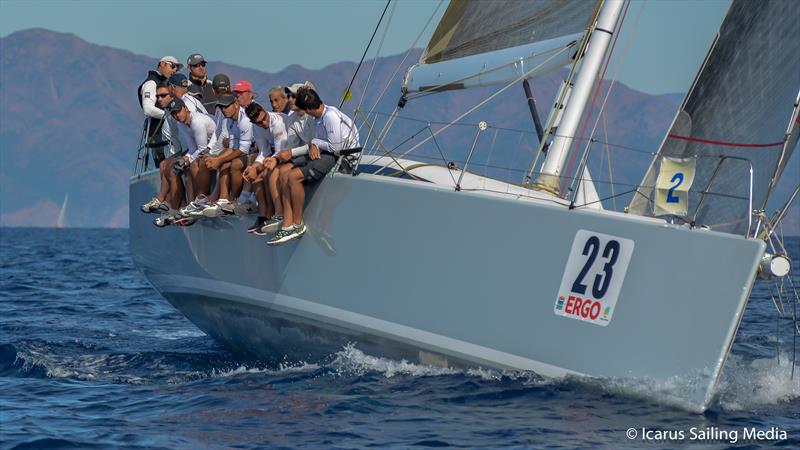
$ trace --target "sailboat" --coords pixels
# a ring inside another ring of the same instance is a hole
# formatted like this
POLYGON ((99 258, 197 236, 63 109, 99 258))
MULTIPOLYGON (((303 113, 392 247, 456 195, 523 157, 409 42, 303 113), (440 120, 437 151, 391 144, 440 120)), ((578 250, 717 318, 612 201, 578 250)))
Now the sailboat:
MULTIPOLYGON (((788 1, 733 1, 687 96, 626 211, 604 209, 586 167, 579 127, 591 111, 591 98, 627 4, 625 0, 600 0, 592 9, 583 1, 452 1, 445 11, 420 61, 404 76, 403 95, 412 101, 415 94, 494 85, 507 86, 569 66, 569 72, 544 127, 535 159, 523 183, 502 181, 467 170, 474 144, 463 166, 421 163, 410 150, 397 155, 381 144, 381 132, 368 130, 373 151, 364 151, 352 173, 334 172, 308 191, 305 218, 309 231, 303 238, 271 249, 245 232, 251 218, 203 220, 190 227, 155 228, 137 208, 158 189, 158 171, 137 171, 130 181, 130 243, 135 264, 166 299, 208 335, 232 349, 264 359, 309 361, 327 357, 350 343, 366 353, 434 365, 528 371, 547 377, 579 377, 640 380, 659 390, 662 400, 696 411, 708 409, 756 277, 787 277, 789 259, 771 244, 777 223, 792 201, 773 216, 765 214, 766 204, 798 139, 800 8, 788 1), (580 178, 567 174, 569 156, 578 160, 580 178)), ((476 137, 492 127, 482 122, 474 131, 476 137)))
POLYGON ((56 222, 53 226, 55 228, 64 228, 66 223, 65 220, 66 209, 68 201, 68 194, 65 195, 59 215, 56 222))

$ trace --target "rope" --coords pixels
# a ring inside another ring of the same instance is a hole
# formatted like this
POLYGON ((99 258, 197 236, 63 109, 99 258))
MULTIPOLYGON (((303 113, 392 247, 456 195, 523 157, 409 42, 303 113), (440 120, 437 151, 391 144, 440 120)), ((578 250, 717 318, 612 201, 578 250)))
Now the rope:
POLYGON ((720 141, 697 138, 682 136, 674 134, 669 134, 668 137, 670 138, 687 141, 694 142, 716 145, 732 147, 759 148, 764 148, 778 146, 783 146, 784 141, 772 143, 764 144, 753 144, 739 143, 720 141))
POLYGON ((387 0, 386 5, 377 24, 360 60, 348 86, 344 93, 339 105, 339 109, 341 109, 353 84, 363 62, 374 38, 379 28, 385 14, 391 1, 392 0, 387 0))

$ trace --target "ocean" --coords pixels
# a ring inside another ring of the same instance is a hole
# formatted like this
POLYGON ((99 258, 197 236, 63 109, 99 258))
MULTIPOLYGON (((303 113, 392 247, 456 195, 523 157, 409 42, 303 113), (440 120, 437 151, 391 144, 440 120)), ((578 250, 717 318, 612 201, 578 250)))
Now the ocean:
MULTIPOLYGON (((0 229, 0 449, 96 449, 414 448, 437 447, 478 448, 800 448, 800 365, 791 366, 794 349, 800 359, 800 338, 793 339, 791 320, 779 320, 765 281, 756 284, 713 405, 704 415, 665 406, 647 386, 575 379, 545 380, 533 374, 479 370, 448 370, 369 356, 348 345, 322 362, 286 361, 276 366, 245 359, 227 351, 195 327, 158 295, 133 265, 128 248, 128 230, 84 229, 0 229)), ((800 252, 800 238, 787 241, 796 259, 800 252)), ((793 271, 800 281, 800 261, 794 259, 793 271)))

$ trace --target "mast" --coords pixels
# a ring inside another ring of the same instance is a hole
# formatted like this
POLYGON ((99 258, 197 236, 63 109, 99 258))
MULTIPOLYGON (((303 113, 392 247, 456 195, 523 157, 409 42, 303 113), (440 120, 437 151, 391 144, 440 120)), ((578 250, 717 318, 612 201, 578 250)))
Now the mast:
POLYGON ((537 178, 534 187, 538 189, 558 194, 559 188, 559 177, 561 173, 574 137, 600 70, 604 56, 613 36, 617 20, 624 4, 624 0, 606 0, 603 5, 589 41, 580 72, 577 78, 568 103, 565 108, 558 132, 549 148, 542 172, 537 178))

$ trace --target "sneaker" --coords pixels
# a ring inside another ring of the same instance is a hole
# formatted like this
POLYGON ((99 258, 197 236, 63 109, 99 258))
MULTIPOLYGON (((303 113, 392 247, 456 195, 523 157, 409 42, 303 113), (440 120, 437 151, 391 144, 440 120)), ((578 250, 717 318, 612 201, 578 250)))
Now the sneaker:
POLYGON ((281 228, 273 237, 267 241, 267 245, 275 245, 280 244, 296 239, 300 238, 306 232, 306 228, 304 224, 299 224, 301 225, 296 225, 290 229, 285 229, 281 228))
POLYGON ((163 202, 162 202, 157 198, 153 198, 148 202, 142 205, 141 208, 142 212, 147 213, 151 213, 159 210, 162 204, 168 208, 168 206, 163 202))
POLYGON ((255 222, 252 226, 247 229, 247 232, 252 234, 259 235, 265 235, 266 233, 262 231, 263 224, 270 220, 262 216, 258 216, 255 222))
POLYGON ((165 213, 153 220, 154 225, 158 227, 164 227, 173 223, 174 219, 173 220, 173 215, 170 213, 165 213))
POLYGON ((295 230, 294 228, 286 229, 281 228, 276 232, 274 236, 267 241, 267 245, 275 245, 284 243, 294 239, 297 237, 294 232, 295 230))
POLYGON ((273 233, 278 231, 284 219, 283 215, 274 215, 266 221, 262 226, 261 230, 262 234, 273 233))
POLYGON ((296 225, 294 227, 294 233, 298 238, 305 234, 307 230, 307 229, 304 223, 300 223, 302 224, 296 225))
POLYGON ((231 202, 226 199, 221 199, 215 204, 217 204, 221 213, 228 215, 233 215, 236 211, 236 202, 231 202))
POLYGON ((220 205, 217 203, 212 203, 207 205, 195 215, 199 216, 213 218, 221 216, 223 214, 220 205))
POLYGON ((188 217, 203 217, 203 211, 211 205, 205 197, 201 197, 191 202, 186 206, 180 210, 181 214, 188 217))

